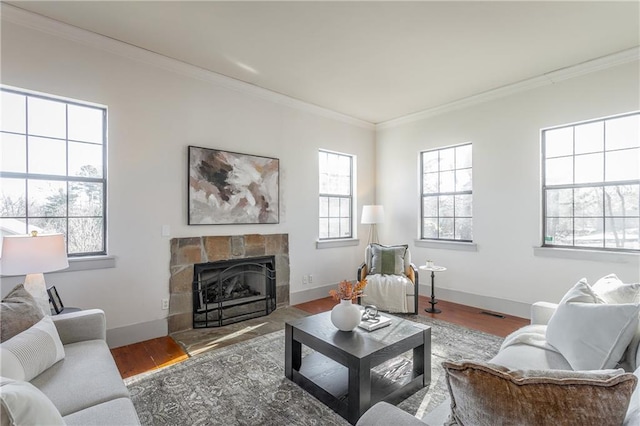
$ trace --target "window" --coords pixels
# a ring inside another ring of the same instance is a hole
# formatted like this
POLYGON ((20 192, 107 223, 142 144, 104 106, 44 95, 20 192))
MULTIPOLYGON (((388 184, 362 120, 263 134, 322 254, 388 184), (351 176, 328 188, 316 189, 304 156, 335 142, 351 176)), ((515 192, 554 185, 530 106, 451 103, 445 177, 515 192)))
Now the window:
POLYGON ((319 240, 352 238, 353 186, 353 169, 354 157, 349 155, 320 150, 319 155, 319 240))
POLYGON ((625 251, 640 250, 639 238, 640 218, 640 112, 542 130, 543 186, 543 246, 609 249, 625 251))
POLYGON ((40 233, 62 233, 66 235, 67 251, 70 256, 106 254, 106 108, 2 87, 1 92, 2 120, 0 124, 0 235, 25 234, 34 230, 40 233))
POLYGON ((449 240, 471 242, 473 238, 472 225, 472 143, 421 152, 421 167, 422 173, 421 192, 422 196, 421 211, 422 224, 421 229, 421 239, 449 240))

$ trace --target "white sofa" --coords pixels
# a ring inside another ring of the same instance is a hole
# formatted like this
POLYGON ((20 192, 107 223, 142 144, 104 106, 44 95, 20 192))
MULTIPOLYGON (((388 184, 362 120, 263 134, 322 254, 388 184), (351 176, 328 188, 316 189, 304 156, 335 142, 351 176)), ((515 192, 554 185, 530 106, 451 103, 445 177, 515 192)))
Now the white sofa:
MULTIPOLYGON (((489 363, 515 370, 573 370, 567 359, 545 341, 545 334, 549 321, 559 305, 542 301, 532 304, 531 313, 531 325, 521 328, 506 338, 499 352, 489 363)), ((368 410, 357 422, 357 426, 378 426, 389 425, 422 426, 426 424, 433 426, 448 424, 448 419, 451 412, 451 401, 448 399, 421 419, 417 418, 386 402, 380 402, 368 410)), ((623 361, 620 365, 626 372, 632 372, 640 380, 640 327, 636 322, 635 331, 635 336, 627 348, 623 361)), ((635 426, 640 425, 640 386, 637 386, 631 397, 623 424, 625 426, 635 426)), ((545 409, 543 403, 540 408, 545 409)))
MULTIPOLYGON (((50 400, 66 425, 140 425, 139 420, 128 391, 123 381, 106 343, 106 326, 105 315, 102 310, 94 309, 53 316, 52 319, 64 348, 64 358, 51 366, 29 381, 50 400)), ((2 424, 12 424, 9 414, 5 410, 2 424)), ((53 418, 45 424, 61 424, 58 417, 57 421, 53 418)), ((7 408, 3 399, 3 411, 7 408)), ((18 392, 16 398, 22 398, 18 392)), ((17 418, 14 423, 20 424, 17 418)), ((40 419, 39 424, 44 424, 40 419)))

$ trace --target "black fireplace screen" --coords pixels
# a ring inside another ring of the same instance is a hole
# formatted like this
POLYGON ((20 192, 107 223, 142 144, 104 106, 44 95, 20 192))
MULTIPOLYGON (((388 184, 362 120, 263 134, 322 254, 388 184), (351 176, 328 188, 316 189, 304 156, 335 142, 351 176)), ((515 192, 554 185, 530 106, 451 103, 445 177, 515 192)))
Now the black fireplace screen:
POLYGON ((193 328, 216 327, 266 315, 276 309, 276 297, 275 286, 276 280, 275 261, 273 256, 266 256, 244 259, 238 259, 198 264, 194 265, 193 296, 193 328))

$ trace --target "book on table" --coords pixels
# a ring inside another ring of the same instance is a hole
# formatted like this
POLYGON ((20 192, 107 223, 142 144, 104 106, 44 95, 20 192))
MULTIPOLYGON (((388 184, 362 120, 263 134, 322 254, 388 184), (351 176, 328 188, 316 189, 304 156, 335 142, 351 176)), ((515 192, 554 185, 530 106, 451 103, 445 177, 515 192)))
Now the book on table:
POLYGON ((358 326, 368 331, 376 330, 386 326, 390 325, 391 321, 391 318, 382 315, 378 315, 375 319, 370 319, 362 320, 358 326))

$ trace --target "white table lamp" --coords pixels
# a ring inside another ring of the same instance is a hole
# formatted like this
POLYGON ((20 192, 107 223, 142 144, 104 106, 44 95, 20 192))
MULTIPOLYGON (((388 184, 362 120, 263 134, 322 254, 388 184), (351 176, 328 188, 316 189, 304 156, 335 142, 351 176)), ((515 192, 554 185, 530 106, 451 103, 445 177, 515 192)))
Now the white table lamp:
POLYGON ((60 270, 69 267, 65 242, 63 234, 38 235, 35 231, 31 235, 11 236, 5 236, 2 241, 2 256, 0 260, 1 275, 19 275, 26 274, 24 287, 37 301, 46 315, 50 312, 48 295, 43 273, 60 270))
POLYGON ((378 243, 378 235, 377 231, 376 224, 384 222, 384 209, 382 205, 365 205, 363 207, 361 221, 362 224, 371 224, 369 235, 369 239, 368 244, 374 243, 378 243))

